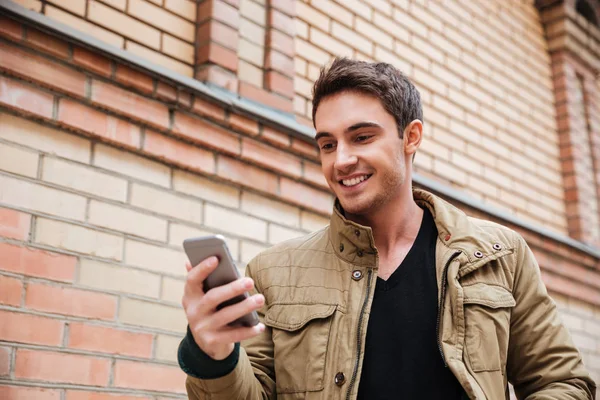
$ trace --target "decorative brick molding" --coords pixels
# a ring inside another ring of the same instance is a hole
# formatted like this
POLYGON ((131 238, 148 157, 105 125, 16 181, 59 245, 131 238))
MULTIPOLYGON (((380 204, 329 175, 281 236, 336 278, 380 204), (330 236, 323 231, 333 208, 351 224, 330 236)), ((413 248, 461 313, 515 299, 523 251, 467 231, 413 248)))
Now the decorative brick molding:
POLYGON ((59 40, 46 41, 45 57, 31 51, 30 36, 23 34, 28 28, 0 15, 1 20, 0 35, 14 42, 5 42, 0 49, 0 71, 23 79, 27 82, 0 75, 0 104, 15 111, 142 154, 210 176, 243 185, 272 196, 276 196, 326 215, 330 212, 332 197, 322 176, 313 171, 318 168, 316 147, 299 145, 287 134, 277 131, 245 116, 229 113, 199 96, 176 87, 158 78, 115 62, 77 47, 70 51, 58 51, 72 46, 59 40), (94 63, 96 67, 84 73, 76 70, 76 64, 84 65, 94 63), (29 81, 51 90, 42 90, 28 83, 29 81), (23 59, 30 60, 23 65, 23 59))
POLYGON ((270 107, 288 113, 292 112, 294 66, 293 62, 294 50, 294 0, 281 0, 267 1, 265 5, 249 0, 204 0, 199 3, 198 10, 197 53, 196 78, 204 82, 214 84, 270 107))
POLYGON ((594 0, 582 0, 578 3, 571 1, 541 1, 537 2, 545 29, 552 61, 557 119, 569 233, 571 237, 596 246, 600 246, 600 91, 597 83, 600 70, 600 26, 596 26, 576 11, 576 5, 584 1, 591 11, 599 9, 600 1, 594 0))
POLYGON ((267 19, 268 23, 266 40, 265 59, 265 68, 266 72, 265 83, 266 89, 276 93, 287 99, 291 103, 294 93, 294 73, 293 58, 295 53, 294 48, 294 38, 295 32, 294 23, 295 9, 293 0, 269 0, 269 7, 267 11, 267 19))
POLYGON ((238 57, 240 11, 238 1, 212 0, 203 0, 198 5, 198 24, 196 44, 196 66, 195 77, 203 82, 215 84, 233 92, 238 92, 238 82, 237 75, 239 62, 238 57))

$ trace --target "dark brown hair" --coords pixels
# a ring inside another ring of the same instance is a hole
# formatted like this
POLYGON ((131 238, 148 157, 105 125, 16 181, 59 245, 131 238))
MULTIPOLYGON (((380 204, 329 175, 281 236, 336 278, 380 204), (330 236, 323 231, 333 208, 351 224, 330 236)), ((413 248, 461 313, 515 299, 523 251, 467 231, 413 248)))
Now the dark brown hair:
POLYGON ((423 115, 420 94, 416 88, 402 72, 390 64, 381 62, 373 63, 345 58, 335 58, 329 68, 322 68, 320 75, 313 87, 312 114, 314 124, 315 115, 320 102, 326 97, 345 91, 354 91, 374 96, 380 100, 386 111, 392 115, 395 119, 400 137, 404 136, 403 131, 409 123, 416 119, 423 121, 423 115))

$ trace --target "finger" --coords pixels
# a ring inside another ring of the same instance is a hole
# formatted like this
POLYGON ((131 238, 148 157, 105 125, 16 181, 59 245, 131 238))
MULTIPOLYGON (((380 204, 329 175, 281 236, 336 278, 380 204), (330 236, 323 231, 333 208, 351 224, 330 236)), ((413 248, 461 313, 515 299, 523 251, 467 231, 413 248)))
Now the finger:
POLYGON ((262 322, 252 327, 228 327, 224 328, 218 333, 219 337, 219 341, 223 343, 234 343, 242 341, 256 336, 263 332, 266 328, 262 322))
POLYGON ((201 262, 190 270, 187 277, 187 281, 194 284, 202 284, 208 275, 215 270, 218 265, 218 261, 217 257, 211 256, 201 262))
POLYGON ((210 310, 214 310, 218 305, 239 295, 242 295, 243 293, 252 289, 254 285, 252 278, 244 277, 224 285, 208 290, 203 298, 203 305, 210 310))
POLYGON ((265 300, 263 295, 258 294, 250 297, 241 302, 225 307, 214 314, 212 320, 213 326, 224 326, 236 320, 241 317, 259 309, 264 305, 265 300))
POLYGON ((190 263, 188 262, 186 262, 185 267, 187 272, 189 273, 191 271, 192 267, 190 263))

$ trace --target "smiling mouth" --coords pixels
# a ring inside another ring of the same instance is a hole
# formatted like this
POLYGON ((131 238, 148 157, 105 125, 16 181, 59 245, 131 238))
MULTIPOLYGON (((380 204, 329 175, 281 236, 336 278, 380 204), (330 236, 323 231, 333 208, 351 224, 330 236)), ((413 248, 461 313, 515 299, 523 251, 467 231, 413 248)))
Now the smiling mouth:
POLYGON ((339 181, 339 183, 346 187, 351 187, 357 185, 371 177, 373 175, 363 175, 358 177, 349 179, 344 179, 339 181))

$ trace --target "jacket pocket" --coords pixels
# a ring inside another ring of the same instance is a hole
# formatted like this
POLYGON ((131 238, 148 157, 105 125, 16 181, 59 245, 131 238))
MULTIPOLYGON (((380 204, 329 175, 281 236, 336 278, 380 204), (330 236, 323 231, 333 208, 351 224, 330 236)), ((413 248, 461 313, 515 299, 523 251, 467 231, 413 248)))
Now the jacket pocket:
POLYGON ((265 315, 264 324, 272 328, 272 337, 274 345, 275 371, 275 378, 278 393, 296 393, 322 390, 324 386, 325 365, 333 316, 336 309, 335 305, 316 304, 306 305, 298 304, 296 305, 272 305, 265 315))
POLYGON ((515 299, 508 290, 500 286, 488 285, 483 282, 463 287, 464 298, 465 332, 465 344, 471 366, 474 372, 499 370, 505 368, 508 348, 511 309, 515 306, 515 299))

